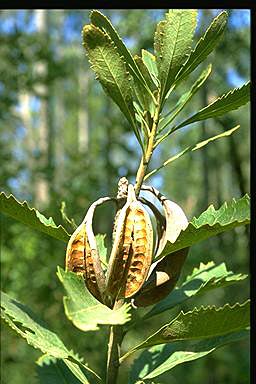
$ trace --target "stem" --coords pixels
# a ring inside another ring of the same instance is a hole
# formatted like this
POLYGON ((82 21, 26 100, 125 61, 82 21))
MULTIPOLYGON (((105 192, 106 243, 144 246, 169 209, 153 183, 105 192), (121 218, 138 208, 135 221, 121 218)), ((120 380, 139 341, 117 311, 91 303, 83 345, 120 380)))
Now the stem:
MULTIPOLYGON (((106 384, 116 384, 118 375, 119 367, 120 363, 119 362, 120 353, 120 349, 124 334, 123 330, 123 326, 119 325, 112 325, 110 328, 108 348, 107 367, 107 371, 106 384)), ((116 301, 115 308, 119 307, 123 304, 123 300, 121 300, 117 302, 116 301)))
POLYGON ((151 129, 148 141, 146 150, 145 155, 143 155, 137 172, 136 179, 135 188, 135 192, 138 197, 140 190, 140 189, 144 179, 154 148, 155 138, 157 130, 160 114, 160 109, 159 94, 158 96, 158 100, 155 111, 153 119, 152 129, 151 129))
MULTIPOLYGON (((107 367, 106 384, 116 384, 117 380, 120 362, 119 360, 120 356, 120 349, 121 345, 124 335, 123 327, 120 325, 112 325, 110 328, 108 348, 107 367)), ((154 149, 155 138, 159 121, 160 113, 160 106, 159 99, 160 95, 158 95, 158 100, 153 118, 153 122, 148 141, 146 151, 143 155, 137 173, 136 177, 135 192, 138 196, 142 185, 147 169, 149 163, 154 149)), ((115 303, 115 308, 119 307, 123 304, 123 300, 120 300, 115 303)))

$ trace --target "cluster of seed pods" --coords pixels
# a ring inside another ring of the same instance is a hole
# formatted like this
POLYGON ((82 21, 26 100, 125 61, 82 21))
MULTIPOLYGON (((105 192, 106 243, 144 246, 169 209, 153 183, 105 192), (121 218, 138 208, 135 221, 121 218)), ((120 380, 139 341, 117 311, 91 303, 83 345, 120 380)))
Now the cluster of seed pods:
MULTIPOLYGON (((171 202, 165 198, 158 191, 151 187, 143 188, 153 193, 161 203, 164 209, 165 217, 156 217, 159 226, 157 244, 154 252, 153 245, 153 230, 150 217, 143 205, 136 197, 133 185, 129 185, 126 202, 116 217, 113 244, 106 273, 104 274, 97 248, 96 240, 92 228, 92 221, 95 208, 106 201, 114 200, 110 198, 103 198, 98 200, 90 206, 83 221, 72 235, 69 241, 66 254, 66 269, 83 276, 88 290, 100 301, 110 307, 119 299, 133 298, 133 305, 138 306, 145 306, 153 304, 169 294, 176 284, 183 264, 187 255, 187 249, 175 252, 152 264, 154 254, 159 256, 167 241, 174 242, 182 229, 185 229, 188 223, 185 214, 177 204, 171 202)), ((156 214, 156 208, 152 212, 156 214)))

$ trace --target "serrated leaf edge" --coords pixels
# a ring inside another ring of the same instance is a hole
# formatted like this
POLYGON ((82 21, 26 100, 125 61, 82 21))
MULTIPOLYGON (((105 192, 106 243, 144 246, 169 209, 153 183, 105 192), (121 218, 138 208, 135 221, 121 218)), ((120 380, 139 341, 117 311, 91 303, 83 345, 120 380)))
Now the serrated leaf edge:
MULTIPOLYGON (((34 213, 35 217, 40 223, 46 227, 50 227, 54 229, 58 229, 63 230, 68 237, 70 237, 70 235, 62 225, 56 225, 52 217, 50 216, 48 219, 35 208, 33 207, 31 208, 26 200, 25 200, 22 202, 19 201, 13 194, 7 195, 6 194, 6 193, 2 191, 0 194, 0 198, 2 194, 7 200, 9 200, 13 199, 17 204, 34 213), (52 221, 54 224, 53 226, 51 223, 47 224, 40 219, 40 216, 37 215, 37 212, 47 220, 47 221, 52 220, 52 221)), ((40 229, 38 229, 32 225, 27 224, 25 224, 30 226, 34 229, 36 229, 40 231, 40 229)), ((5 214, 11 217, 13 217, 8 214, 5 214)))

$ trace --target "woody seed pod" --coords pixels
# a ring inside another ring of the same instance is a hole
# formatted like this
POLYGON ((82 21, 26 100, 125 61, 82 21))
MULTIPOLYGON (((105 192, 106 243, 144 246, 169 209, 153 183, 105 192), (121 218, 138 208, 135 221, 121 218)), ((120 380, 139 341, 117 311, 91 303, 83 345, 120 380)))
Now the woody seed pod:
MULTIPOLYGON (((189 248, 185 248, 165 256, 160 260, 152 264, 147 281, 144 284, 141 290, 136 295, 133 300, 134 305, 138 307, 151 305, 156 303, 164 298, 172 291, 176 284, 180 275, 181 270, 187 256, 189 248)), ((157 191, 146 187, 145 189, 149 190, 157 196, 164 208, 166 221, 165 226, 161 226, 162 233, 159 237, 156 253, 156 256, 160 256, 168 240, 169 242, 174 243, 180 234, 181 230, 185 230, 188 224, 188 221, 181 207, 175 203, 167 199, 157 191)))
POLYGON ((67 246, 66 257, 66 269, 76 273, 84 277, 86 286, 93 296, 97 298, 99 301, 104 302, 105 282, 105 276, 101 266, 101 264, 97 249, 96 239, 92 230, 92 220, 95 207, 109 198, 104 199, 99 199, 98 201, 91 205, 83 221, 72 235, 67 246))
POLYGON ((127 202, 121 210, 120 214, 117 221, 115 240, 111 252, 107 274, 107 291, 114 301, 118 297, 128 298, 134 295, 142 286, 147 276, 149 268, 151 264, 153 247, 153 234, 151 222, 148 214, 142 205, 137 201, 134 190, 132 185, 129 185, 127 202))

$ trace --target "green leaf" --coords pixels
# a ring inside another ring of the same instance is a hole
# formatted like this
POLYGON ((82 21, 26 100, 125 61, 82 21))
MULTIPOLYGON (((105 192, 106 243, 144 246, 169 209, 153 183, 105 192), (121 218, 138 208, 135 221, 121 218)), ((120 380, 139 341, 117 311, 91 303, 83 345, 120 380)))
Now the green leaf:
MULTIPOLYGON (((221 138, 230 136, 232 134, 238 129, 240 128, 240 125, 235 126, 235 127, 221 133, 217 135, 211 137, 196 144, 191 145, 187 147, 180 152, 176 154, 168 159, 160 166, 154 169, 145 176, 144 180, 145 180, 150 177, 157 172, 171 163, 187 153, 190 152, 197 150, 202 148, 209 143, 221 138)), ((160 142, 164 140, 168 135, 169 134, 164 134, 155 145, 155 147, 160 144, 160 142)))
POLYGON ((129 66, 129 68, 133 75, 144 87, 151 95, 150 89, 145 79, 140 70, 129 51, 110 22, 107 17, 106 17, 101 13, 99 11, 93 10, 90 15, 90 19, 92 23, 97 27, 106 32, 110 37, 114 43, 117 48, 120 55, 124 57, 124 59, 129 66))
POLYGON ((98 234, 95 236, 96 240, 97 248, 100 258, 101 261, 106 268, 107 265, 107 249, 105 245, 105 242, 106 234, 98 234))
POLYGON ((123 324, 129 321, 131 316, 128 312, 131 308, 130 304, 125 304, 117 310, 112 310, 108 307, 100 303, 97 299, 92 296, 85 286, 83 278, 72 272, 68 272, 59 267, 58 268, 57 275, 63 284, 68 296, 64 298, 64 306, 66 315, 73 323, 76 327, 83 331, 99 330, 99 325, 110 325, 123 324))
MULTIPOLYGON (((141 83, 135 80, 134 85, 135 93, 140 104, 143 109, 143 111, 148 111, 152 114, 150 115, 152 116, 154 112, 154 104, 151 95, 147 92, 145 92, 145 88, 141 85, 141 83)), ((150 87, 153 90, 154 86, 147 68, 143 62, 141 57, 135 55, 134 58, 135 61, 140 70, 150 87)))
POLYGON ((13 195, 6 196, 4 192, 0 192, 0 212, 1 212, 35 229, 45 233, 48 235, 65 242, 68 242, 70 235, 66 231, 61 225, 57 226, 51 217, 48 219, 37 210, 34 208, 30 208, 26 201, 22 202, 24 203, 19 202, 13 195))
POLYGON ((100 378, 90 368, 85 365, 82 361, 72 350, 68 350, 59 337, 54 332, 50 331, 44 322, 26 306, 16 300, 12 299, 10 296, 3 292, 1 292, 1 316, 8 324, 15 331, 22 337, 26 339, 27 343, 35 348, 39 349, 44 353, 60 359, 68 360, 85 368, 89 375, 93 375, 95 380, 100 378))
POLYGON ((192 86, 186 93, 182 95, 178 101, 175 111, 170 113, 166 115, 159 125, 159 133, 164 130, 166 126, 170 124, 186 105, 197 92, 204 83, 208 78, 211 72, 212 66, 210 63, 207 68, 203 71, 199 77, 192 86))
POLYGON ((248 82, 240 88, 236 88, 232 90, 218 98, 213 102, 197 112, 195 114, 172 129, 172 132, 176 131, 176 130, 195 122, 200 121, 219 116, 226 114, 226 113, 237 109, 243 105, 250 101, 250 82, 248 82))
POLYGON ((143 319, 147 319, 151 317, 159 314, 176 306, 181 304, 190 298, 199 295, 203 294, 208 291, 213 289, 226 287, 227 286, 241 281, 248 277, 244 274, 235 274, 231 271, 227 271, 225 263, 222 263, 216 266, 213 261, 206 264, 200 263, 199 269, 195 267, 191 275, 187 277, 180 287, 175 288, 167 297, 155 305, 149 312, 144 315, 143 319))
POLYGON ((141 146, 143 147, 136 124, 133 103, 133 79, 128 71, 126 63, 119 53, 110 37, 99 28, 93 25, 85 25, 83 29, 83 43, 93 70, 95 71, 97 77, 106 93, 108 94, 119 107, 131 125, 141 146))
MULTIPOLYGON (((63 359, 57 359, 51 356, 47 355, 42 355, 36 362, 37 366, 36 368, 38 379, 41 384, 81 384, 79 383, 89 384, 90 383, 84 374, 80 367, 73 363, 68 360, 63 359)), ((90 382, 93 383, 93 381, 90 382)))
POLYGON ((155 345, 169 343, 176 341, 188 341, 200 339, 207 339, 224 336, 228 334, 245 330, 250 326, 250 300, 248 300, 242 304, 237 303, 234 305, 226 304, 222 307, 218 308, 214 306, 195 308, 191 311, 185 313, 182 311, 169 323, 163 326, 156 332, 141 343, 129 351, 120 359, 122 361, 136 351, 143 348, 148 348, 155 345))
POLYGON ((156 87, 159 88, 160 82, 159 84, 158 75, 158 71, 156 63, 156 59, 155 56, 146 50, 144 49, 143 48, 141 52, 142 56, 142 60, 148 71, 150 75, 151 79, 156 87))
POLYGON ((176 74, 184 63, 191 48, 190 47, 196 26, 197 22, 197 10, 188 10, 172 9, 166 14, 166 18, 157 25, 154 41, 154 47, 158 71, 159 75, 158 75, 161 85, 161 100, 164 99, 174 81, 176 74))
POLYGON ((237 200, 233 198, 230 202, 226 202, 217 210, 215 210, 214 206, 210 205, 207 210, 202 213, 198 218, 194 217, 185 230, 181 232, 174 244, 168 241, 160 256, 157 258, 159 259, 177 250, 185 248, 223 232, 230 230, 238 226, 245 225, 250 223, 250 197, 246 194, 245 196, 237 200))
POLYGON ((196 46, 194 50, 192 50, 189 57, 178 73, 175 80, 175 85, 187 77, 199 64, 203 62, 210 53, 214 50, 216 46, 219 42, 222 36, 226 26, 227 20, 228 15, 226 11, 224 11, 217 16, 212 22, 205 33, 203 37, 201 37, 196 46))
POLYGON ((198 341, 190 341, 186 343, 182 342, 177 342, 170 344, 163 344, 152 347, 148 350, 142 352, 138 359, 135 360, 130 372, 129 384, 135 383, 138 378, 148 380, 158 376, 172 369, 178 365, 181 364, 198 359, 205 356, 214 351, 214 350, 227 344, 235 342, 248 338, 249 334, 249 330, 242 330, 244 331, 231 333, 223 336, 214 337, 198 341))

